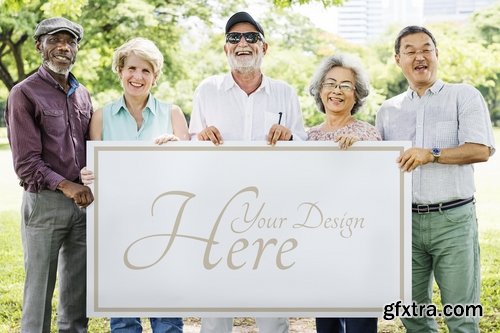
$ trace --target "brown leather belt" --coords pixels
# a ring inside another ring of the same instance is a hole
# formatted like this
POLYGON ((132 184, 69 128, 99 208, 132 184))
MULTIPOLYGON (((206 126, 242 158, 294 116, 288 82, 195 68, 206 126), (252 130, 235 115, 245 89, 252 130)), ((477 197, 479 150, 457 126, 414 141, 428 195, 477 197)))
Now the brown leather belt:
POLYGON ((448 202, 436 204, 412 204, 412 212, 420 214, 426 214, 432 212, 442 211, 458 207, 470 203, 474 201, 474 197, 471 198, 456 200, 448 202))

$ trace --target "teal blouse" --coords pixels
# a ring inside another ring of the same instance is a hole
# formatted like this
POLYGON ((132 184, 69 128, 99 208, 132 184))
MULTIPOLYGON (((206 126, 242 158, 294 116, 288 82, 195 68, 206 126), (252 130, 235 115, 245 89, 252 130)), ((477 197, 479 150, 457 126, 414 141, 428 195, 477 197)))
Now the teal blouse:
POLYGON ((135 140, 142 141, 152 140, 158 136, 164 134, 172 134, 171 109, 171 104, 162 102, 157 99, 150 93, 145 109, 142 112, 143 116, 143 120, 141 128, 137 129, 137 123, 128 110, 123 96, 117 100, 104 106, 103 111, 103 126, 102 139, 105 140, 131 141, 135 140))

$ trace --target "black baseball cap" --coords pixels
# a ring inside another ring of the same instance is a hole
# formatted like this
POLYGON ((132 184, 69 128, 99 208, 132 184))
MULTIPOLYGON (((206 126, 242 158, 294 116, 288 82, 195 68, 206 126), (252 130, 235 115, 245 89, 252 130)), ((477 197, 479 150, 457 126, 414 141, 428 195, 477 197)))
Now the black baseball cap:
POLYGON ((231 16, 228 21, 225 28, 225 33, 227 34, 234 25, 238 23, 242 23, 244 22, 252 24, 256 29, 259 32, 264 36, 264 32, 262 27, 258 22, 254 20, 252 16, 246 12, 241 11, 243 12, 238 12, 231 16))

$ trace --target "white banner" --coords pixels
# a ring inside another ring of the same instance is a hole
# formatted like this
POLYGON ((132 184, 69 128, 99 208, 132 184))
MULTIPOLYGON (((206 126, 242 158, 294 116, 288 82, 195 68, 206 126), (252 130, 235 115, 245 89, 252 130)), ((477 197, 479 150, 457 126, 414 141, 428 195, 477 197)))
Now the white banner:
POLYGON ((274 147, 261 143, 228 142, 218 146, 203 142, 178 142, 157 146, 140 142, 88 142, 88 165, 95 173, 94 191, 95 201, 87 210, 88 272, 88 316, 261 316, 380 316, 384 305, 396 301, 411 302, 411 176, 401 172, 395 160, 409 146, 410 142, 359 142, 346 151, 339 150, 334 142, 280 142, 274 147))

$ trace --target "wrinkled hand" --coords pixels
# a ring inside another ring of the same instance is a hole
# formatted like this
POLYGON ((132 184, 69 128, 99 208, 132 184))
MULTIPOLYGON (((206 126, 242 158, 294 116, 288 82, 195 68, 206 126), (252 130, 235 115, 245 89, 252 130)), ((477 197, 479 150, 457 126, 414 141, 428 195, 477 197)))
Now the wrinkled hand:
POLYGON ((435 159, 429 149, 419 148, 414 147, 407 150, 403 152, 401 156, 398 157, 397 162, 402 171, 411 172, 419 166, 432 162, 435 159))
POLYGON ((351 146, 356 142, 360 140, 356 135, 340 135, 334 140, 339 143, 339 145, 340 149, 345 150, 351 146))
POLYGON ((203 141, 211 141, 213 144, 218 145, 223 143, 222 135, 220 133, 218 129, 214 126, 210 126, 199 132, 197 136, 198 140, 203 141))
POLYGON ((179 141, 179 138, 176 136, 172 134, 164 134, 154 139, 154 143, 158 145, 171 141, 179 141))
POLYGON ((275 145, 277 141, 288 141, 290 140, 292 136, 292 132, 287 128, 279 124, 274 124, 270 129, 267 138, 268 144, 273 145, 275 145))
POLYGON ((85 167, 81 169, 80 173, 80 177, 84 185, 88 185, 92 184, 95 178, 93 171, 90 170, 85 167))
POLYGON ((73 200, 80 208, 84 208, 90 205, 94 200, 93 194, 88 186, 81 185, 67 180, 63 180, 58 186, 57 188, 62 191, 65 196, 73 200))

